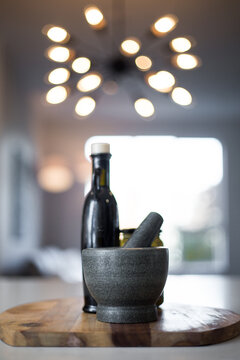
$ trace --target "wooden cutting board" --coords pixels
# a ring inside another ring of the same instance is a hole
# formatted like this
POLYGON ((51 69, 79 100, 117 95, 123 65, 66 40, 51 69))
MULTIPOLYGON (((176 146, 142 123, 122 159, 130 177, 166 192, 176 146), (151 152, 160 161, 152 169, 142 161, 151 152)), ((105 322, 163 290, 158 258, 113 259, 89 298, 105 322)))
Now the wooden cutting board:
POLYGON ((150 323, 138 324, 113 324, 98 322, 94 314, 87 314, 82 312, 82 298, 67 298, 26 304, 12 308, 0 314, 0 339, 9 345, 18 346, 52 346, 57 347, 62 346, 73 347, 123 347, 140 346, 151 347, 174 346, 194 346, 214 344, 228 340, 240 334, 240 315, 227 310, 183 305, 164 305, 160 311, 158 321, 150 323))

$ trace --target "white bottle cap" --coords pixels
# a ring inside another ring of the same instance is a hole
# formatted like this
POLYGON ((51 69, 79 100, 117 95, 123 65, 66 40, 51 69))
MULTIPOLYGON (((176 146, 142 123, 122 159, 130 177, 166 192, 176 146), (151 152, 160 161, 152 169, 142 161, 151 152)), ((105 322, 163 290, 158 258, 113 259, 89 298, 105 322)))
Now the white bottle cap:
POLYGON ((103 153, 110 153, 110 144, 106 143, 95 143, 91 144, 91 154, 93 155, 103 153))

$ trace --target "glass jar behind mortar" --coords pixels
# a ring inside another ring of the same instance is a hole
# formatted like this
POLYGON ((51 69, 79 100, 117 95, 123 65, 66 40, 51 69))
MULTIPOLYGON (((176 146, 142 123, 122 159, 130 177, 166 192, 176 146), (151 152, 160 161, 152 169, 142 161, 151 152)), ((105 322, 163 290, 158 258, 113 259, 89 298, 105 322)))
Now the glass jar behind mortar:
MULTIPOLYGON (((120 246, 123 246, 128 240, 131 236, 135 230, 135 228, 130 228, 128 229, 124 229, 120 230, 119 238, 120 246)), ((154 247, 164 246, 163 242, 160 238, 160 233, 162 232, 161 229, 159 235, 156 236, 151 246, 154 247)), ((162 292, 156 303, 157 306, 160 306, 164 301, 164 292, 162 292)))

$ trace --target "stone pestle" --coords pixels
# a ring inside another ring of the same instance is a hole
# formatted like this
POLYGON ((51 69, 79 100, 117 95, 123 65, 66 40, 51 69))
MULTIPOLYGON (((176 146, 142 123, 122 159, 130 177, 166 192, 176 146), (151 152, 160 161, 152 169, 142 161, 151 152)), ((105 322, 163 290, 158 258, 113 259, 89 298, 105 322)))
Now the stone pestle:
POLYGON ((132 236, 129 239, 124 245, 123 248, 135 248, 150 247, 153 241, 157 234, 159 234, 163 221, 163 219, 160 214, 159 214, 155 212, 151 212, 143 221, 139 226, 134 232, 132 236))

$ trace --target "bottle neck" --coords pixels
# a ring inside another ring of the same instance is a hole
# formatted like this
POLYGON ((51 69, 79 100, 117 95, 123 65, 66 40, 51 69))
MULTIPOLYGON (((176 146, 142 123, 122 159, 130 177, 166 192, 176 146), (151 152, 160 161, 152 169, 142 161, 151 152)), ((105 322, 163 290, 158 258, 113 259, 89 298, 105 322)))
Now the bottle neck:
POLYGON ((106 153, 108 154, 103 154, 91 155, 92 161, 92 188, 95 189, 99 189, 102 187, 109 187, 109 162, 111 155, 112 154, 106 153))

